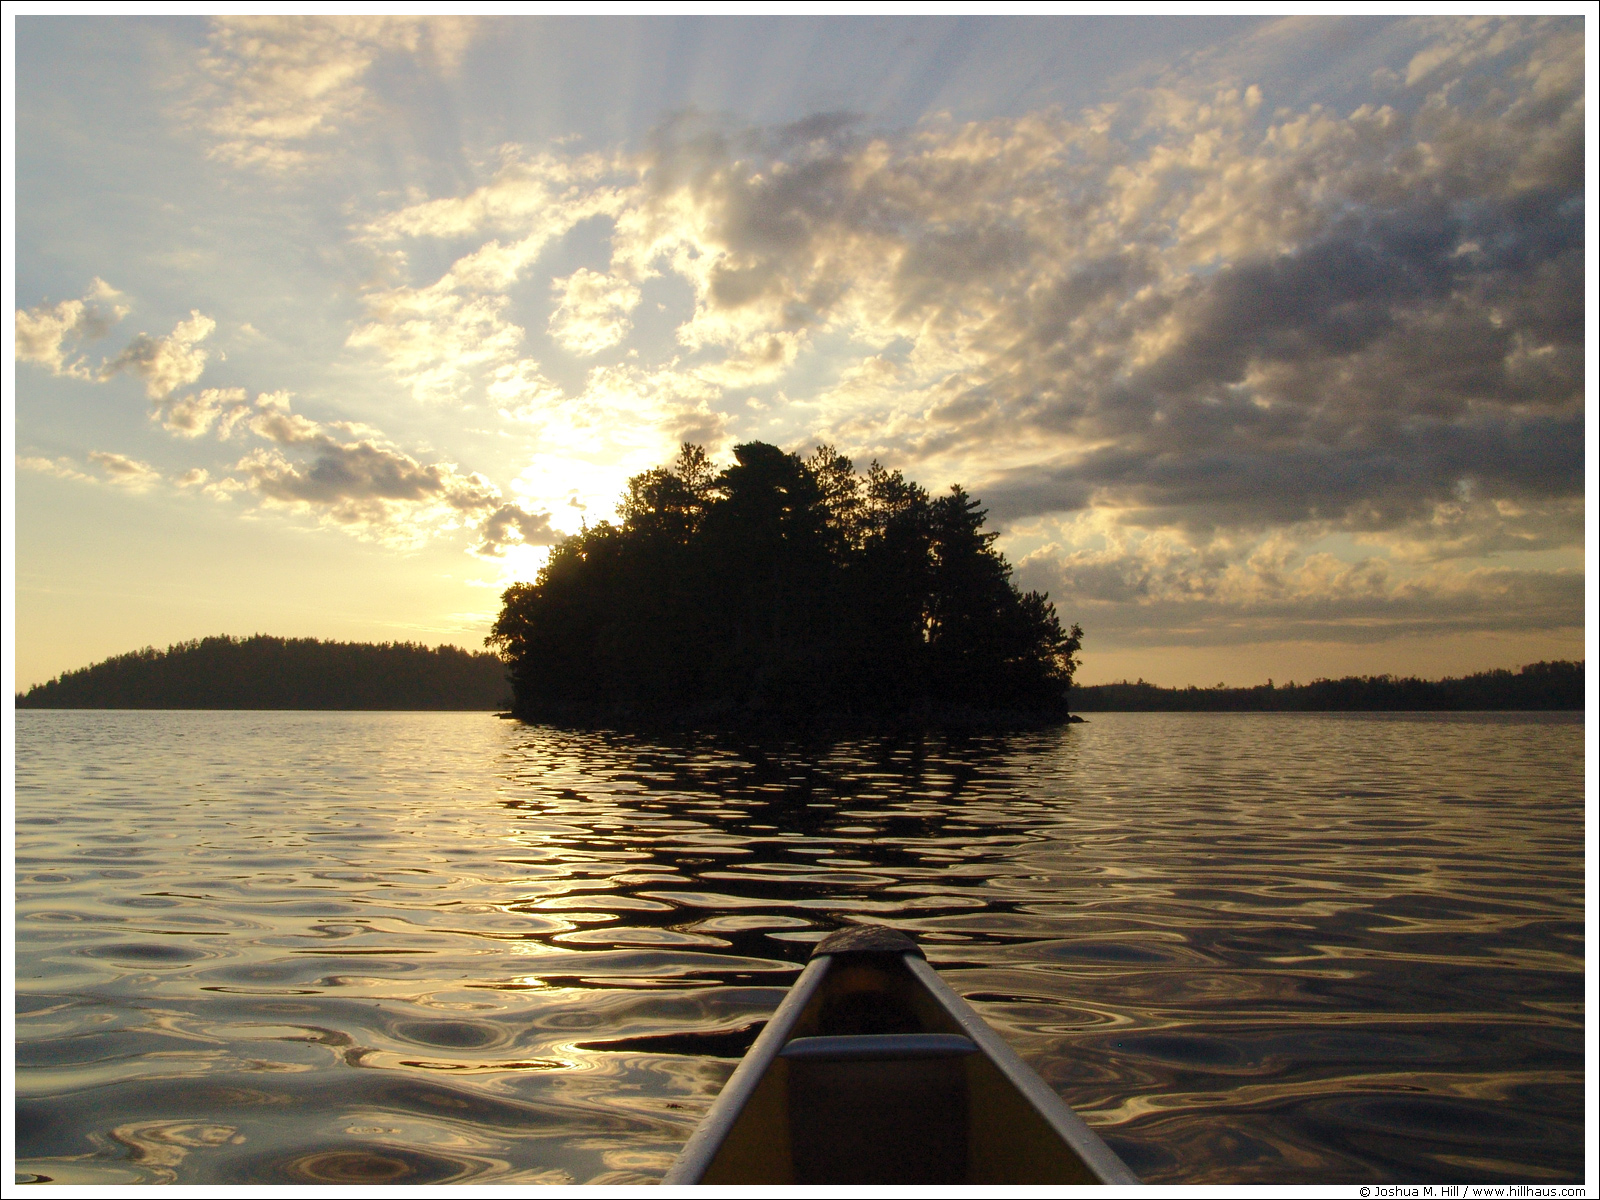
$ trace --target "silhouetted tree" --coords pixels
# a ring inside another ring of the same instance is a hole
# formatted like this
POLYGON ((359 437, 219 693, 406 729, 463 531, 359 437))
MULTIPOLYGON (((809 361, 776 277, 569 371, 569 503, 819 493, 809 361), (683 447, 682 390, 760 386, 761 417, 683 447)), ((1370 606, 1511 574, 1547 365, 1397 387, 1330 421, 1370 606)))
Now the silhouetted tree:
POLYGON ((535 583, 511 587, 488 641, 507 658, 521 715, 584 719, 662 716, 717 720, 759 715, 877 718, 959 707, 1063 714, 1082 631, 1064 634, 1047 597, 1017 592, 977 503, 958 488, 939 500, 874 461, 863 479, 833 447, 821 446, 806 460, 761 442, 735 446, 733 464, 716 474, 702 448, 685 445, 675 465, 631 478, 619 509, 620 524, 588 527, 556 548, 535 583))
POLYGON ((1518 671, 1496 670, 1434 681, 1385 675, 1312 680, 1309 684, 1265 685, 1240 688, 1162 688, 1140 680, 1076 688, 1076 707, 1084 711, 1456 711, 1485 710, 1581 710, 1585 707, 1584 662, 1559 661, 1528 664, 1518 671))

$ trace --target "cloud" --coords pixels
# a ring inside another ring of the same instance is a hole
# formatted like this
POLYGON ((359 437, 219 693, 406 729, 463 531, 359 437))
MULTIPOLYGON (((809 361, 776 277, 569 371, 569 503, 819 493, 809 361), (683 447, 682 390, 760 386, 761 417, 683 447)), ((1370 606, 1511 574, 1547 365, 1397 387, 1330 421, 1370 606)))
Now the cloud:
MULTIPOLYGON (((224 476, 215 479, 206 467, 193 467, 167 480, 151 465, 118 453, 95 451, 88 456, 110 482, 139 492, 163 482, 222 501, 245 494, 268 508, 284 510, 371 541, 407 549, 458 530, 477 527, 476 554, 499 558, 509 545, 552 545, 561 535, 550 527, 548 517, 502 501, 500 489, 479 473, 465 472, 451 462, 425 463, 387 442, 377 430, 355 422, 320 423, 294 411, 290 392, 261 392, 251 404, 243 388, 211 389, 157 405, 151 416, 173 435, 190 441, 214 429, 224 441, 240 430, 266 443, 245 453, 224 476)), ((19 457, 18 467, 84 482, 95 482, 65 458, 19 457)))
POLYGON ((53 460, 40 456, 19 456, 16 460, 16 467, 75 481, 91 481, 90 477, 77 470, 70 459, 62 457, 53 460))
POLYGON ((566 397, 560 387, 543 376, 536 361, 524 358, 497 367, 485 387, 486 398, 509 420, 523 419, 531 414, 554 411, 566 397))
MULTIPOLYGON (((103 338, 130 310, 124 295, 96 276, 83 298, 16 312, 16 358, 41 364, 58 376, 104 381, 122 372, 143 378, 149 398, 162 402, 177 388, 196 381, 203 372, 209 353, 198 345, 216 329, 216 321, 195 309, 164 338, 140 333, 114 358, 103 361, 96 369, 75 351, 81 342, 103 338)), ((204 416, 210 400, 200 397, 158 405, 156 416, 173 431, 196 436, 218 415, 204 416)))
MULTIPOLYGON (((687 114, 666 123, 636 152, 600 156, 506 149, 489 179, 444 196, 413 195, 356 227, 359 238, 397 272, 365 293, 366 314, 351 336, 419 399, 468 405, 481 397, 534 446, 510 498, 473 510, 485 554, 511 544, 526 516, 608 509, 624 474, 664 461, 679 436, 712 443, 747 435, 825 438, 861 462, 876 457, 934 485, 961 478, 1013 532, 1032 525, 1062 530, 1056 553, 1028 568, 1075 600, 1223 626, 1240 613, 1312 613, 1318 603, 1345 606, 1324 623, 1400 630, 1430 610, 1462 622, 1523 596, 1538 620, 1570 622, 1571 579, 1558 568, 1518 571, 1488 556, 1531 552, 1577 559, 1582 531, 1585 301, 1583 24, 1571 18, 1428 18, 1387 26, 1361 76, 1383 73, 1384 91, 1316 105, 1261 72, 1260 52, 1310 56, 1323 28, 1314 22, 1279 22, 1243 44, 1186 60, 1153 84, 1094 107, 884 130, 836 113, 768 129, 687 114), (589 220, 583 235, 608 241, 609 259, 549 281, 555 312, 544 312, 541 256, 589 220), (668 349, 639 332, 641 288, 666 276, 684 312, 668 349), (529 346, 529 330, 577 354, 622 353, 583 375, 529 346), (1314 547, 1342 537, 1341 558, 1314 547)), ((249 426, 283 452, 362 444, 262 411, 249 426)))
POLYGON ((1000 474, 983 488, 996 516, 1011 520, 1094 505, 1118 511, 1130 525, 1182 527, 1203 538, 1218 528, 1252 529, 1299 524, 1356 531, 1408 528, 1468 486, 1507 503, 1580 495, 1583 473, 1582 417, 1562 414, 1441 420, 1412 415, 1405 419, 1373 418, 1371 428, 1355 428, 1341 445, 1310 438, 1237 437, 1234 445, 1217 445, 1215 435, 1192 416, 1182 428, 1159 438, 1129 437, 1054 468, 1025 468, 1000 474))
POLYGON ((319 444, 310 462, 295 462, 276 449, 257 449, 240 460, 233 469, 247 488, 271 505, 303 514, 367 539, 409 548, 467 523, 496 504, 499 490, 478 474, 463 474, 451 463, 422 464, 401 451, 371 442, 339 443, 329 439, 319 444))
POLYGON ((494 491, 478 476, 460 476, 450 464, 422 465, 404 453, 369 442, 339 443, 325 439, 319 441, 313 462, 306 466, 291 463, 274 451, 257 451, 240 467, 250 475, 260 493, 274 500, 325 506, 360 505, 367 503, 412 503, 437 499, 457 510, 480 510, 494 499, 494 491))
POLYGON ((95 373, 79 358, 68 358, 79 342, 102 338, 130 311, 119 292, 96 276, 83 297, 54 305, 42 304, 30 310, 18 310, 15 315, 15 353, 18 360, 43 365, 55 375, 91 380, 95 373))
POLYGON ((91 451, 87 457, 100 467, 110 482, 135 491, 143 491, 162 480, 161 473, 148 464, 114 452, 91 451))
POLYGON ((563 536, 550 525, 550 513, 532 513, 515 504, 508 503, 500 506, 485 518, 480 528, 480 541, 472 552, 483 557, 502 557, 511 545, 548 546, 557 544, 563 536), (513 532, 516 536, 514 541, 511 536, 513 532))
POLYGON ((646 198, 618 220, 617 256, 634 265, 666 261, 695 284, 697 311, 678 334, 686 346, 727 348, 718 376, 763 347, 781 373, 824 331, 847 335, 881 371, 847 370, 820 401, 842 443, 906 461, 984 472, 999 515, 1014 519, 1093 504, 1122 511, 1130 521, 1206 529, 1331 521, 1356 529, 1412 522, 1468 479, 1502 499, 1572 495, 1581 484, 1582 324, 1581 36, 1573 23, 1509 23, 1491 37, 1513 86, 1472 106, 1451 102, 1449 82, 1398 107, 1267 112, 1257 88, 1230 83, 1151 90, 1075 118, 1046 114, 867 138, 840 126, 795 148, 778 134, 675 126, 663 131, 645 164, 646 198))
POLYGON ((170 433, 184 438, 196 438, 206 434, 215 424, 220 438, 227 439, 239 421, 251 413, 244 388, 221 389, 206 389, 179 399, 169 399, 153 408, 151 416, 170 433))
POLYGON ((179 322, 171 334, 163 338, 154 338, 142 332, 114 359, 104 364, 99 371, 100 378, 107 379, 119 373, 134 374, 144 379, 147 396, 153 400, 162 400, 177 388, 196 381, 203 372, 208 356, 207 351, 197 346, 216 329, 216 321, 192 309, 189 319, 179 322))
POLYGON ((1527 569, 1439 564, 1417 572, 1379 556, 1351 559, 1324 553, 1305 553, 1283 538, 1253 545, 1197 551, 1181 543, 1127 544, 1067 552, 1052 544, 1021 561, 1017 573, 1021 586, 1048 591, 1059 610, 1071 613, 1102 646, 1217 646, 1277 640, 1371 644, 1406 636, 1472 632, 1569 630, 1583 627, 1584 577, 1582 569, 1527 569))
POLYGON ((1427 45, 1412 56, 1406 66, 1405 81, 1407 86, 1414 86, 1436 76, 1447 66, 1457 72, 1502 54, 1515 46, 1524 28, 1481 17, 1449 22, 1429 23, 1436 35, 1427 45))
MULTIPOLYGON (((1076 120, 1049 116, 923 130, 918 136, 811 143, 808 158, 771 160, 729 139, 681 137, 659 148, 658 163, 671 204, 698 214, 696 343, 841 327, 873 354, 879 369, 849 371, 821 399, 845 446, 984 475, 983 495, 1008 520, 1097 506, 1136 526, 1175 528, 1205 543, 1218 528, 1412 529, 1467 482, 1500 504, 1547 506, 1582 493, 1581 96, 1577 29, 1572 24, 1517 27, 1499 40, 1546 65, 1508 72, 1518 86, 1484 104, 1453 105, 1446 89, 1415 97, 1410 108, 1266 113, 1250 87, 1227 86, 1202 95, 1157 90, 1076 120), (899 337, 910 351, 883 358, 899 337)), ((1578 524, 1565 522, 1565 545, 1576 545, 1578 524)))
POLYGON ((265 440, 288 446, 320 446, 331 441, 319 423, 291 411, 291 394, 284 391, 258 394, 255 412, 246 423, 250 431, 265 440))
POLYGON ((480 520, 500 505, 500 490, 480 474, 462 472, 453 462, 424 463, 375 437, 342 442, 329 434, 324 426, 293 412, 287 392, 261 393, 246 427, 272 445, 252 450, 235 464, 229 477, 208 485, 206 491, 250 492, 268 506, 302 514, 365 539, 408 548, 480 520))
POLYGON ((370 299, 376 318, 351 333, 348 345, 376 351, 419 401, 448 401, 460 398, 481 368, 497 368, 517 360, 525 331, 504 317, 509 301, 500 295, 464 295, 454 290, 446 280, 425 289, 396 289, 370 299))
MULTIPOLYGON (((222 501, 244 494, 269 507, 288 511, 369 540, 407 549, 462 528, 480 526, 477 553, 500 556, 513 528, 528 545, 549 545, 560 535, 549 529, 548 519, 502 503, 500 489, 479 473, 465 472, 450 462, 424 463, 391 444, 367 424, 348 422, 320 423, 294 411, 288 391, 261 392, 251 404, 243 388, 211 389, 156 405, 151 417, 176 436, 190 441, 214 429, 223 441, 242 430, 268 444, 246 452, 221 479, 203 467, 192 467, 166 482, 222 501)), ((160 472, 148 464, 118 453, 96 451, 88 455, 111 483, 143 491, 165 480, 160 472)), ((19 467, 92 483, 66 459, 18 458, 19 467)))
POLYGON ((378 244, 413 238, 456 238, 487 233, 520 235, 515 243, 536 252, 579 220, 598 215, 615 215, 625 203, 627 164, 609 157, 589 153, 568 158, 549 153, 534 153, 506 146, 491 181, 463 196, 416 200, 400 210, 371 220, 364 231, 369 240, 378 244))
MULTIPOLYGON (((362 236, 375 248, 414 238, 453 238, 476 231, 513 230, 517 236, 505 242, 496 237, 454 260, 448 270, 430 284, 374 287, 365 297, 369 318, 349 336, 348 345, 374 351, 419 400, 459 401, 479 382, 498 378, 524 358, 525 329, 510 318, 510 290, 551 243, 585 220, 617 213, 625 193, 614 185, 615 164, 590 156, 568 164, 547 156, 520 157, 512 153, 501 165, 493 181, 466 196, 421 202, 369 223, 362 236)), ((622 280, 597 288, 588 282, 589 270, 575 274, 571 332, 575 347, 590 345, 613 329, 613 345, 629 328, 620 318, 637 303, 622 280)))
POLYGON ((549 322, 550 331, 556 340, 573 354, 590 355, 621 342, 632 327, 628 315, 639 303, 641 296, 639 289, 626 281, 581 267, 569 277, 555 279, 551 291, 558 297, 559 303, 549 322))
MULTIPOLYGON (((71 459, 64 457, 51 459, 40 456, 23 456, 16 460, 18 467, 78 482, 95 484, 103 481, 140 493, 166 481, 161 472, 149 464, 118 453, 102 451, 90 451, 86 457, 102 471, 103 480, 79 471, 71 459)), ((203 484, 209 476, 205 469, 194 469, 170 481, 182 488, 203 484)))
POLYGON ((205 51, 201 54, 188 119, 209 135, 211 156, 232 166, 280 172, 304 165, 337 136, 373 116, 378 104, 366 82, 372 67, 384 56, 403 56, 445 75, 455 72, 474 32, 473 18, 366 16, 241 16, 214 18, 205 51))

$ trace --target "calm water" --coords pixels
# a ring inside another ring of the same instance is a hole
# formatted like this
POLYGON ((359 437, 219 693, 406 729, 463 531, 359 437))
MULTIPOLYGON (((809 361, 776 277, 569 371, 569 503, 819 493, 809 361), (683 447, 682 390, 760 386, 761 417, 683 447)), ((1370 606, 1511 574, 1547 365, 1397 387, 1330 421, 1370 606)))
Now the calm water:
POLYGON ((1026 736, 750 746, 711 738, 672 743, 526 727, 482 714, 28 712, 17 713, 17 1150, 19 1170, 65 1182, 653 1181, 664 1171, 821 935, 850 921, 888 922, 915 935, 944 975, 1147 1181, 1575 1180, 1583 1174, 1583 727, 1581 715, 1102 714, 1070 729, 1026 736))

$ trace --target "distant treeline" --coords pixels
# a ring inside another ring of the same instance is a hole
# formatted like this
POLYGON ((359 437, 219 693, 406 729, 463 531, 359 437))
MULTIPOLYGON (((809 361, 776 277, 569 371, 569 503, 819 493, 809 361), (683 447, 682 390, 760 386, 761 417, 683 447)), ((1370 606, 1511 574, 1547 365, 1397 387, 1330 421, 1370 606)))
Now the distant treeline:
POLYGON ((497 656, 446 645, 434 649, 414 643, 349 643, 257 635, 247 638, 220 636, 179 643, 163 651, 148 647, 70 672, 15 697, 18 708, 485 710, 508 707, 511 695, 504 665, 497 656))
POLYGON ((1265 685, 1243 688, 1163 688, 1141 681, 1074 687, 1072 694, 1073 709, 1082 712, 1127 711, 1363 711, 1580 710, 1584 708, 1584 662, 1554 661, 1526 665, 1518 671, 1498 670, 1434 681, 1390 676, 1351 676, 1335 680, 1317 679, 1307 684, 1265 685))
POLYGON ((773 445, 748 443, 734 447, 734 462, 718 472, 702 448, 686 444, 675 464, 629 479, 616 524, 604 521, 557 545, 535 582, 512 586, 490 639, 510 664, 518 716, 590 724, 668 721, 710 725, 810 721, 882 724, 1063 719, 1081 630, 1064 630, 1046 595, 1018 590, 978 503, 958 486, 938 497, 875 462, 862 476, 848 459, 826 445, 804 460, 773 445))

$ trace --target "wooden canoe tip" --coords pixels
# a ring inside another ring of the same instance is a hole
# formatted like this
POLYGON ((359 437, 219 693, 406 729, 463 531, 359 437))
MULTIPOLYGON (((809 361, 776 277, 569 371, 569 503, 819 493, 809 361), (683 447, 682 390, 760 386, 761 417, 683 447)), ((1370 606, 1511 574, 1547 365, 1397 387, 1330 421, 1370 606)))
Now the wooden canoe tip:
POLYGON ((810 957, 814 958, 824 955, 898 955, 909 953, 925 959, 925 954, 913 939, 897 930, 875 925, 859 925, 845 928, 830 934, 815 945, 810 957))

